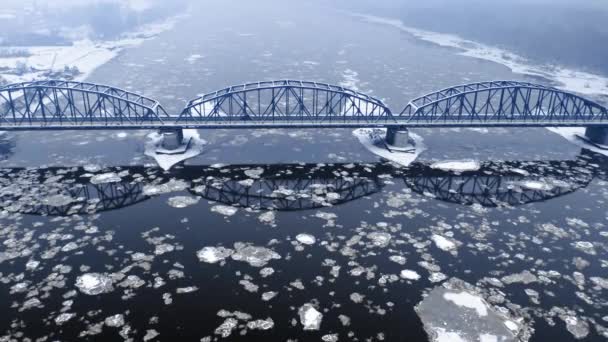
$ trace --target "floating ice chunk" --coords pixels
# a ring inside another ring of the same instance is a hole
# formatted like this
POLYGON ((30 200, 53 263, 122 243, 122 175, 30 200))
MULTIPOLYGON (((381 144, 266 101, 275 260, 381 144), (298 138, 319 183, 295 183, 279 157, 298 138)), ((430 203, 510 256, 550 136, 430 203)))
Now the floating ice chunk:
POLYGON ((516 183, 516 184, 525 189, 531 190, 542 191, 550 191, 555 188, 554 187, 554 186, 548 183, 542 181, 534 180, 530 180, 528 181, 524 181, 516 183))
POLYGON ((153 339, 160 335, 157 331, 153 329, 149 329, 148 331, 147 329, 145 336, 143 337, 143 341, 145 342, 153 339))
POLYGON ((315 308, 312 304, 308 303, 302 306, 299 310, 300 323, 302 324, 305 330, 319 330, 322 321, 323 315, 318 311, 315 308))
POLYGON ((272 250, 264 247, 245 245, 241 243, 235 243, 235 252, 231 256, 233 260, 239 261, 243 261, 248 263, 254 267, 263 267, 270 261, 274 259, 281 259, 281 256, 272 250))
POLYGON ((405 269, 407 270, 402 270, 400 274, 401 278, 409 280, 418 280, 422 277, 415 271, 405 269))
POLYGON ((184 208, 197 204, 200 200, 201 199, 197 197, 185 196, 176 196, 168 199, 168 203, 171 207, 178 208, 184 208))
POLYGON ((307 245, 311 245, 315 244, 316 240, 316 239, 313 235, 305 234, 299 234, 296 236, 296 240, 301 243, 307 245))
POLYGON ((440 272, 434 272, 433 273, 432 272, 428 278, 431 283, 437 283, 447 279, 447 276, 444 274, 440 272))
POLYGON ((374 246, 379 247, 386 247, 389 243, 391 239, 391 235, 387 233, 383 232, 373 232, 367 235, 367 236, 372 242, 374 246))
POLYGON ((577 339, 582 339, 588 336, 589 332, 590 332, 588 323, 576 317, 572 316, 567 316, 559 317, 566 323, 566 327, 569 332, 577 339))
POLYGON ((117 174, 113 172, 109 172, 111 173, 106 173, 93 176, 90 181, 93 184, 98 185, 96 184, 116 183, 121 181, 121 177, 117 174))
POLYGON ((225 319, 225 320, 219 327, 215 329, 215 335, 219 335, 223 338, 227 338, 231 335, 233 330, 237 328, 238 322, 235 318, 230 317, 225 319))
POLYGON ((431 165, 431 168, 446 171, 462 172, 471 171, 476 171, 480 169, 480 162, 473 160, 462 160, 458 161, 444 161, 435 163, 431 165))
POLYGON ((232 216, 237 213, 238 209, 234 207, 230 206, 222 205, 216 205, 211 208, 211 211, 226 216, 232 216))
POLYGON ((75 315, 74 313, 62 313, 55 318, 55 322, 57 325, 61 325, 68 321, 72 319, 75 315))
POLYGON ((572 244, 575 248, 587 254, 591 255, 595 255, 597 254, 595 249, 593 243, 586 241, 577 241, 572 244))
POLYGON ((152 196, 185 190, 189 187, 188 183, 182 180, 175 180, 173 179, 163 184, 157 185, 145 185, 143 189, 143 193, 148 196, 152 196))
POLYGON ((270 318, 268 318, 264 320, 259 320, 251 321, 247 323, 247 328, 251 330, 268 330, 273 328, 274 326, 274 321, 270 318))
POLYGON ((122 327, 125 323, 124 316, 121 314, 115 314, 117 315, 110 316, 106 318, 105 317, 105 322, 106 326, 111 327, 122 327))
POLYGON ((177 288, 176 291, 177 294, 183 294, 190 293, 198 291, 199 288, 196 286, 190 286, 182 288, 177 288))
POLYGON ((425 330, 433 342, 446 342, 465 341, 492 342, 496 341, 505 342, 520 342, 519 333, 524 327, 517 320, 503 313, 494 310, 478 293, 473 290, 471 285, 452 279, 446 287, 442 286, 434 288, 425 299, 417 305, 415 309, 424 324, 425 330))
POLYGON ((253 179, 246 179, 244 180, 238 181, 238 185, 239 184, 246 187, 250 187, 254 184, 255 180, 253 179))
POLYGON ((436 234, 433 234, 431 238, 434 242, 437 247, 437 248, 441 249, 445 251, 451 251, 456 249, 457 245, 452 241, 440 235, 436 234))
POLYGON ((45 205, 53 207, 59 207, 66 206, 74 202, 76 200, 70 196, 65 195, 61 194, 56 194, 58 195, 53 195, 42 199, 41 202, 44 206, 45 205))
POLYGON ((240 284, 244 287, 246 291, 254 293, 258 291, 259 290, 259 286, 246 279, 242 280, 240 280, 239 283, 240 284))
POLYGON ((504 283, 508 284, 517 283, 522 283, 526 284, 533 283, 538 281, 538 278, 533 274, 527 270, 525 270, 520 273, 513 274, 506 276, 505 276, 501 279, 504 283))
POLYGON ((405 265, 405 264, 407 260, 405 257, 397 255, 393 255, 389 257, 389 261, 390 259, 391 261, 401 265, 405 265))
POLYGON ((251 178, 257 179, 258 178, 264 173, 264 169, 262 168, 257 168, 255 169, 251 169, 244 171, 245 175, 246 175, 251 178))
POLYGON ((335 342, 339 341, 339 339, 338 334, 327 334, 322 336, 321 340, 325 342, 335 342))
POLYGON ((271 211, 269 211, 263 213, 258 216, 258 220, 262 223, 267 224, 274 224, 276 217, 276 216, 275 212, 271 211))
POLYGON ((89 295, 96 295, 113 291, 112 280, 109 276, 103 274, 95 273, 88 273, 82 275, 78 277, 76 281, 76 285, 82 293, 89 295))
POLYGON ((259 272, 262 277, 265 278, 269 276, 270 276, 275 273, 275 270, 273 268, 269 267, 266 267, 262 269, 261 268, 260 272, 259 272))
POLYGON ((269 292, 264 292, 262 295, 262 300, 265 301, 269 301, 278 295, 278 293, 273 291, 267 291, 269 292))
POLYGON ((199 261, 213 264, 222 261, 231 256, 235 252, 231 249, 220 247, 205 247, 196 253, 199 261))

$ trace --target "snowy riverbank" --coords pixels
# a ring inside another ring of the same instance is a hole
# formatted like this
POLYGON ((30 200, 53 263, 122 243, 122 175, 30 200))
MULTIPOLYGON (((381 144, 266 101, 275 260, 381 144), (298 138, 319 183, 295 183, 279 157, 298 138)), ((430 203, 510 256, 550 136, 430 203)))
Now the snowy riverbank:
POLYGON ((132 32, 123 34, 120 39, 108 41, 79 40, 68 46, 29 46, 25 47, 13 46, 0 47, 0 57, 0 66, 0 77, 9 83, 15 83, 47 79, 51 75, 62 72, 67 68, 72 69, 76 68, 79 72, 74 79, 78 81, 84 80, 97 68, 113 59, 124 49, 140 45, 147 40, 153 39, 163 32, 172 29, 175 24, 182 16, 174 16, 160 22, 144 25, 132 32), (19 52, 12 57, 11 52, 19 52))

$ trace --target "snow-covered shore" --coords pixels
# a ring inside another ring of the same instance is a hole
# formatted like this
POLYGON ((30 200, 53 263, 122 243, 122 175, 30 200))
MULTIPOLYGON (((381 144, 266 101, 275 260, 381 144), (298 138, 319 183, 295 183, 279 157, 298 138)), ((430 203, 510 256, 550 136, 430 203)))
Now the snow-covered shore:
POLYGON ((368 22, 392 26, 422 40, 444 47, 454 48, 460 50, 459 54, 465 56, 494 62, 508 67, 513 73, 544 78, 557 83, 560 89, 587 95, 599 95, 608 96, 608 77, 554 65, 536 65, 524 57, 503 49, 468 40, 453 34, 433 32, 407 26, 400 20, 369 15, 352 14, 368 22))
POLYGON ((5 52, 18 51, 24 56, 10 57, 0 57, 0 69, 8 69, 8 71, 0 72, 0 76, 9 83, 16 83, 46 79, 50 73, 63 71, 66 67, 71 69, 77 68, 79 72, 74 80, 80 81, 84 80, 97 68, 115 58, 123 49, 140 45, 145 41, 155 38, 161 33, 171 29, 181 16, 174 16, 160 22, 144 25, 132 32, 126 33, 118 40, 104 41, 78 40, 69 46, 30 46, 24 47, 14 46, 0 47, 0 55, 9 55, 5 52), (16 71, 22 69, 20 73, 16 71))

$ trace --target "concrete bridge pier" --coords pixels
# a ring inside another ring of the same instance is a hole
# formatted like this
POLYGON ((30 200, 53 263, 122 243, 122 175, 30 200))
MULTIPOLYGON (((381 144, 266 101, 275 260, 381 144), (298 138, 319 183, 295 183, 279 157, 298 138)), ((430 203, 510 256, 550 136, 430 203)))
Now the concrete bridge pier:
POLYGON ((588 127, 586 128, 585 137, 587 139, 591 142, 595 144, 603 145, 607 145, 608 147, 608 126, 601 126, 597 127, 593 126, 592 127, 588 127))
POLYGON ((162 139, 161 146, 164 150, 173 151, 182 150, 187 143, 184 142, 184 136, 182 128, 167 128, 165 129, 160 129, 159 133, 162 135, 162 139))
POLYGON ((387 128, 386 138, 386 142, 390 148, 399 149, 407 149, 412 147, 412 143, 409 138, 409 130, 404 126, 391 126, 387 128))

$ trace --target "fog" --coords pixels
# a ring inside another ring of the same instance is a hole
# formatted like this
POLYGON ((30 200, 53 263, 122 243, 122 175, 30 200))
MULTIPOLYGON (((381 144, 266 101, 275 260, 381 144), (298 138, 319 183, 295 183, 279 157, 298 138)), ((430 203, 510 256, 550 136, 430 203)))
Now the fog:
MULTIPOLYGON (((405 25, 432 31, 455 34, 465 38, 514 52, 539 62, 574 67, 583 70, 608 74, 608 49, 605 44, 608 40, 608 3, 603 0, 515 0, 509 1, 465 0, 418 0, 412 1, 390 0, 310 0, 305 3, 312 9, 307 15, 314 21, 315 12, 331 9, 342 11, 371 14, 402 20, 405 25)), ((189 6, 214 8, 210 12, 220 13, 247 3, 242 0, 232 0, 217 2, 190 0, 61 0, 53 1, 31 0, 4 0, 0 15, 0 45, 33 45, 66 44, 75 39, 89 39, 112 38, 136 26, 185 10, 189 6)), ((255 6, 301 6, 304 2, 265 0, 255 2, 255 6)), ((275 20, 271 18, 249 18, 243 21, 275 20)))

